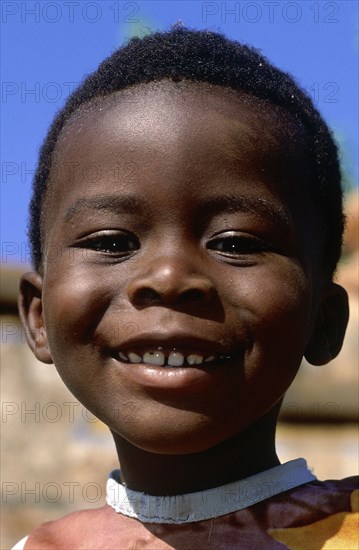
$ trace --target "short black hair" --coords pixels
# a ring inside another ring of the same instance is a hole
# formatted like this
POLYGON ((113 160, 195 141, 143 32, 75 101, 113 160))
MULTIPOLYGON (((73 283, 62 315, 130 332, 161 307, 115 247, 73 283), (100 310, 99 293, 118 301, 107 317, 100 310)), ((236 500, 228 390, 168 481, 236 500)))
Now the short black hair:
POLYGON ((30 205, 29 237, 34 268, 38 270, 42 267, 42 217, 44 201, 55 148, 61 131, 74 112, 83 105, 94 100, 135 85, 169 79, 176 82, 184 80, 214 84, 238 90, 269 102, 285 109, 305 127, 312 171, 311 193, 325 228, 324 270, 332 277, 340 256, 344 223, 341 174, 337 147, 330 130, 309 97, 296 83, 292 76, 276 68, 254 48, 229 39, 219 32, 192 30, 176 24, 170 31, 153 33, 142 38, 133 38, 102 62, 96 71, 89 75, 72 94, 53 122, 40 151, 39 160, 33 183, 33 193, 30 205))

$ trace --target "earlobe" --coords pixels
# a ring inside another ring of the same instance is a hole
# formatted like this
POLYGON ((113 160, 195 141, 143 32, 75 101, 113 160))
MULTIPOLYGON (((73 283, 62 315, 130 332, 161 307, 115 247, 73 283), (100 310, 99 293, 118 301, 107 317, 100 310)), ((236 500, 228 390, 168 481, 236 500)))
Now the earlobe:
POLYGON ((314 365, 324 365, 336 357, 341 350, 349 317, 349 313, 348 296, 344 288, 334 283, 331 283, 323 299, 317 315, 316 321, 304 355, 308 362, 314 365))
POLYGON ((19 292, 18 305, 20 318, 24 328, 25 328, 27 341, 35 356, 44 363, 53 363, 48 344, 48 340, 44 323, 42 307, 42 278, 37 272, 27 272, 21 278, 19 292))

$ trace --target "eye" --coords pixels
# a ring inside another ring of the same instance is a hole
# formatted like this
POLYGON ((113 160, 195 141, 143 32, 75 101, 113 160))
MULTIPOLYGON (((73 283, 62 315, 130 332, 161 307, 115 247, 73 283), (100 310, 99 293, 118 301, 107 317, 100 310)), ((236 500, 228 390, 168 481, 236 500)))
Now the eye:
POLYGON ((222 236, 214 238, 207 243, 207 248, 218 251, 227 255, 246 255, 255 254, 271 250, 271 245, 268 243, 254 236, 246 235, 237 235, 229 234, 226 236, 222 236))
POLYGON ((136 238, 125 233, 113 232, 105 232, 103 233, 96 233, 85 238, 76 244, 76 247, 92 250, 103 253, 114 255, 122 255, 131 252, 140 248, 139 242, 136 238))

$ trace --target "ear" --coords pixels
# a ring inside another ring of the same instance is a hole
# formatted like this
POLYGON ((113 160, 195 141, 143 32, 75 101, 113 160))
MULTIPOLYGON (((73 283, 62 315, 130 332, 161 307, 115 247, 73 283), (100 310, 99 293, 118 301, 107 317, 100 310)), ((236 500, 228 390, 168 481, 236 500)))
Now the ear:
POLYGON ((313 329, 304 355, 308 362, 314 365, 324 365, 336 357, 341 350, 349 317, 348 295, 344 288, 334 283, 330 283, 317 314, 313 329))
POLYGON ((42 307, 42 278, 37 272, 27 272, 21 278, 19 291, 18 306, 20 318, 26 332, 26 336, 29 346, 37 358, 44 363, 53 363, 48 344, 48 340, 44 323, 42 307))

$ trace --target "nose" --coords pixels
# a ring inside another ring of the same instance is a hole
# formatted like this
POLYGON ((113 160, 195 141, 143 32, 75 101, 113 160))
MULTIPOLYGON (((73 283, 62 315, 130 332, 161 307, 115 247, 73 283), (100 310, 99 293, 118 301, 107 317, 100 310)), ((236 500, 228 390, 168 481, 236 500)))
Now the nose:
POLYGON ((127 291, 129 299, 133 305, 143 307, 156 304, 169 306, 190 304, 203 305, 211 303, 215 296, 215 289, 213 283, 207 276, 193 272, 187 265, 186 267, 187 262, 167 257, 156 257, 151 263, 146 272, 137 276, 128 284, 127 291))

